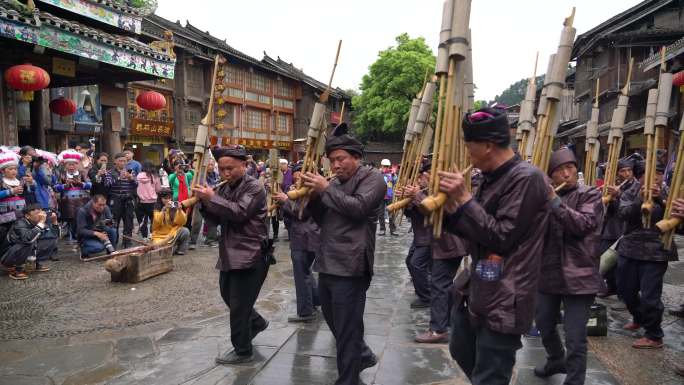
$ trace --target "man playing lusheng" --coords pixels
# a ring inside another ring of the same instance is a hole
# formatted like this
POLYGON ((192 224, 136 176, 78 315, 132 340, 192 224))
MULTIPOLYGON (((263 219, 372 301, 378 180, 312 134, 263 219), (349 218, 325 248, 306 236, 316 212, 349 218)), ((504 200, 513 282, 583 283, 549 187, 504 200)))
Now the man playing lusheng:
MULTIPOLYGON (((473 264, 466 301, 456 301, 452 314, 451 353, 474 385, 507 385, 510 381, 517 351, 521 346, 521 334, 527 332, 532 324, 542 251, 548 216, 548 187, 541 171, 519 158, 510 147, 509 127, 505 113, 495 109, 486 108, 466 115, 463 120, 464 137, 473 165, 483 172, 483 181, 473 195, 467 190, 464 177, 460 172, 440 172, 440 190, 448 195, 445 227, 468 241, 473 264)), ((464 289, 454 285, 455 291, 464 289)))
POLYGON ((321 228, 321 246, 313 268, 319 272, 319 293, 323 314, 336 340, 338 376, 336 385, 358 385, 360 370, 374 366, 378 360, 364 341, 364 331, 363 316, 367 293, 373 272, 376 222, 387 187, 379 170, 361 165, 363 146, 359 141, 346 133, 346 126, 343 122, 326 142, 325 150, 337 179, 330 182, 320 175, 309 173, 302 175, 303 183, 315 192, 308 204, 314 218, 321 228))
POLYGON ((247 155, 243 147, 224 147, 213 150, 213 156, 217 160, 221 179, 228 181, 215 192, 210 186, 193 186, 193 192, 201 201, 200 211, 205 220, 221 226, 221 233, 217 266, 220 271, 219 280, 220 293, 224 301, 229 308, 231 339, 234 349, 215 359, 218 364, 235 364, 253 361, 253 347, 251 342, 256 335, 266 329, 269 323, 253 308, 267 274, 269 265, 266 250, 267 235, 266 218, 266 193, 262 185, 253 177, 246 175, 246 163, 247 155))
POLYGON ((547 377, 557 373, 567 373, 564 385, 583 385, 585 380, 587 357, 587 324, 589 317, 589 309, 602 284, 599 272, 599 257, 598 250, 603 212, 601 194, 597 189, 578 184, 577 161, 573 152, 567 148, 556 150, 550 157, 549 174, 554 186, 566 185, 557 194, 550 186, 551 210, 542 260, 541 274, 544 278, 540 280, 536 317, 536 324, 541 333, 542 341, 547 353, 547 362, 534 370, 536 376, 547 377), (562 303, 564 311, 563 325, 565 333, 566 352, 556 327, 562 303))

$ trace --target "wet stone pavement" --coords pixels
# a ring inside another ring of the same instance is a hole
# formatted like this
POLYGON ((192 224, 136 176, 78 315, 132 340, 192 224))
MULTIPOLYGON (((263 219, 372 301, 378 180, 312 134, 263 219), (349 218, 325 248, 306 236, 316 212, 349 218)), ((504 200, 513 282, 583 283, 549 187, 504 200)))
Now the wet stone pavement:
MULTIPOLYGON (((287 241, 280 241, 276 250, 278 263, 272 266, 256 306, 270 322, 269 328, 255 338, 255 363, 236 366, 215 365, 214 357, 230 348, 227 310, 218 293, 215 265, 217 249, 204 247, 176 259, 175 271, 137 284, 111 283, 102 262, 81 263, 65 244, 62 248, 61 261, 51 263, 52 272, 32 275, 28 281, 18 283, 0 275, 0 385, 171 384, 203 385, 224 384, 284 385, 289 384, 333 384, 336 376, 334 339, 323 319, 309 324, 288 324, 286 318, 295 311, 293 280, 287 241)), ((363 372, 361 376, 364 384, 469 384, 462 372, 450 358, 446 344, 424 345, 413 343, 414 336, 428 327, 428 310, 410 310, 409 305, 414 296, 404 261, 411 238, 405 223, 398 237, 378 237, 374 278, 369 289, 365 315, 366 340, 379 358, 379 364, 363 372)), ((592 350, 602 355, 590 353, 587 385, 621 384, 607 370, 629 378, 630 362, 642 360, 629 346, 630 335, 612 333, 608 338, 591 339, 592 350), (620 354, 632 361, 623 361, 620 354)), ((524 338, 524 348, 519 351, 513 385, 562 384, 562 375, 547 380, 536 379, 531 370, 545 358, 539 338, 524 338)), ((667 350, 654 353, 667 363, 682 357, 683 321, 667 318, 667 350)), ((681 267, 670 274, 666 297, 670 305, 680 302, 684 271, 681 267)), ((615 330, 621 314, 615 311, 611 332, 615 330)), ((623 382, 646 385, 661 382, 623 382)))

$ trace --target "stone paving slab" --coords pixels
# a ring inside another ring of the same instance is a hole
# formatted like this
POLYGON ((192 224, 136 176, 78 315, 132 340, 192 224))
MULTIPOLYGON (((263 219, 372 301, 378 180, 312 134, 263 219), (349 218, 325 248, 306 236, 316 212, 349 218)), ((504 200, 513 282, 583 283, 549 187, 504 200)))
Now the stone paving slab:
MULTIPOLYGON (((112 284, 99 266, 66 260, 55 264, 56 274, 50 278, 51 272, 32 281, 29 292, 43 295, 31 299, 39 311, 20 309, 14 294, 23 287, 0 277, 0 311, 9 311, 0 315, 0 385, 85 384, 205 385, 232 384, 238 385, 333 384, 336 376, 334 339, 321 316, 315 323, 289 324, 286 317, 295 311, 293 282, 287 242, 279 242, 276 249, 278 264, 272 266, 256 306, 270 322, 269 328, 254 339, 256 361, 249 364, 233 366, 216 365, 213 358, 231 348, 227 310, 218 293, 215 263, 216 249, 201 249, 179 260, 175 271, 135 285, 112 284), (35 288, 41 284, 48 284, 48 290, 35 288), (34 318, 38 321, 34 326, 29 321, 34 318)), ((446 344, 425 345, 414 343, 413 337, 428 328, 429 314, 427 309, 413 310, 408 307, 414 296, 404 261, 411 235, 397 237, 378 237, 376 271, 369 290, 365 318, 366 341, 379 358, 379 364, 361 373, 366 385, 425 384, 463 385, 469 382, 450 356, 446 344)), ((673 360, 681 356, 684 321, 666 317, 666 350, 659 352, 636 352, 628 346, 633 337, 617 331, 617 325, 624 321, 625 314, 611 311, 611 337, 592 338, 586 385, 651 384, 647 375, 619 383, 609 372, 632 371, 644 360, 664 360, 659 370, 666 371, 673 360), (612 355, 620 358, 612 361, 604 359, 612 355)), ((533 376, 532 369, 546 358, 538 338, 523 338, 523 349, 519 350, 513 385, 562 384, 562 374, 543 381, 533 376)), ((681 262, 668 273, 667 301, 674 302, 682 290, 678 269, 684 268, 681 262)), ((678 383, 674 377, 661 376, 667 385, 678 383)), ((405 223, 399 230, 406 234, 405 223)))

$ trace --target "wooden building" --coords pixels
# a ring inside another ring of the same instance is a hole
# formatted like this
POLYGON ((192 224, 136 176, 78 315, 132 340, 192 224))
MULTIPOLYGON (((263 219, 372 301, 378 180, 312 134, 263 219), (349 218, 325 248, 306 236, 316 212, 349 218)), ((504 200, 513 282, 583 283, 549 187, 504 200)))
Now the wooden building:
MULTIPOLYGON (((605 159, 607 152, 606 140, 613 111, 617 103, 619 92, 625 84, 627 68, 630 57, 634 58, 635 63, 629 95, 630 97, 625 127, 622 153, 645 152, 645 142, 643 131, 648 90, 657 87, 661 47, 666 46, 666 62, 668 71, 675 73, 684 69, 684 2, 676 0, 647 0, 617 15, 577 37, 573 49, 573 57, 576 61, 576 71, 574 85, 574 100, 577 106, 577 120, 572 124, 561 126, 557 142, 575 144, 578 158, 584 159, 584 141, 586 133, 586 123, 590 118, 593 101, 598 95, 600 108, 599 129, 601 148, 600 159, 605 159), (596 79, 600 82, 599 92, 596 96, 596 79)), ((681 89, 674 89, 672 95, 670 109, 669 129, 661 140, 664 149, 670 149, 675 142, 674 137, 684 105, 681 89)))
POLYGON ((33 101, 24 100, 4 82, 0 82, 0 141, 7 145, 29 144, 55 151, 95 138, 106 151, 119 151, 126 106, 126 82, 162 78, 173 79, 175 74, 175 60, 173 53, 154 45, 145 44, 136 39, 141 30, 143 16, 154 11, 154 2, 140 1, 128 6, 128 2, 105 0, 38 0, 24 4, 18 1, 0 0, 0 70, 4 72, 12 66, 28 62, 47 71, 51 79, 48 88, 34 93, 33 101), (48 103, 58 97, 72 98, 77 104, 77 112, 72 116, 62 118, 49 112, 48 103))
MULTIPOLYGON (((185 151, 192 151, 197 126, 207 110, 212 79, 214 59, 217 53, 227 60, 221 70, 223 76, 217 90, 219 104, 215 105, 216 143, 241 143, 259 158, 265 158, 269 148, 279 148, 282 157, 296 158, 297 139, 306 137, 308 123, 317 95, 323 92, 325 85, 280 59, 272 59, 266 54, 262 61, 240 52, 222 40, 188 23, 172 22, 156 15, 150 15, 143 20, 142 33, 145 39, 156 40, 162 39, 166 31, 172 32, 177 60, 175 81, 152 81, 136 82, 129 85, 130 96, 142 89, 153 89, 166 95, 169 107, 164 119, 157 117, 173 127, 171 134, 161 136, 139 131, 132 125, 127 143, 135 147, 140 157, 152 159, 163 156, 169 148, 179 148, 185 151)), ((348 107, 351 98, 339 90, 334 90, 329 102, 332 121, 341 104, 341 100, 346 100, 348 107)), ((139 111, 129 109, 129 114, 132 120, 139 111)))

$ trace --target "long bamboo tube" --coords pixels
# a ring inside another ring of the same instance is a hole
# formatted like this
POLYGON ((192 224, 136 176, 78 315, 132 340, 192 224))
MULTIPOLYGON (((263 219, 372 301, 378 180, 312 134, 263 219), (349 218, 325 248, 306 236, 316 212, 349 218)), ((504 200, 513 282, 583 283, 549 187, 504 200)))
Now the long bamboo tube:
POLYGON ((631 81, 631 75, 634 61, 631 57, 629 64, 625 86, 623 88, 618 98, 618 103, 613 113, 611 120, 611 126, 608 139, 609 152, 603 189, 603 195, 602 200, 604 204, 608 204, 612 198, 608 191, 608 186, 614 186, 618 169, 618 162, 621 150, 623 138, 623 132, 629 99, 629 89, 631 81))
POLYGON ((559 123, 560 115, 558 109, 560 100, 564 86, 568 62, 570 58, 576 30, 573 26, 575 14, 575 8, 573 7, 571 14, 564 22, 556 54, 550 60, 551 70, 546 72, 545 81, 545 105, 543 108, 540 101, 540 108, 544 113, 538 120, 538 126, 532 159, 532 163, 543 171, 547 170, 555 136, 559 123))
POLYGON ((665 55, 665 46, 661 51, 661 63, 658 90, 658 96, 655 117, 655 132, 651 135, 647 135, 647 155, 645 175, 644 177, 645 193, 644 202, 641 207, 642 213, 643 226, 648 229, 651 225, 651 215, 654 205, 651 187, 655 182, 655 178, 657 159, 657 151, 660 147, 660 141, 667 127, 669 112, 669 107, 672 89, 673 74, 666 72, 665 55))
POLYGON ((672 205, 674 200, 684 198, 684 115, 680 121, 679 130, 679 142, 673 176, 665 210, 664 218, 656 223, 659 230, 663 233, 662 238, 665 248, 672 249, 674 231, 683 221, 679 218, 672 217, 672 205))
POLYGON ((593 106, 590 120, 587 122, 586 137, 585 161, 584 170, 584 176, 585 184, 589 186, 595 185, 596 181, 599 150, 600 145, 598 141, 599 134, 598 130, 599 108, 599 90, 600 80, 597 76, 596 83, 595 101, 593 106))

